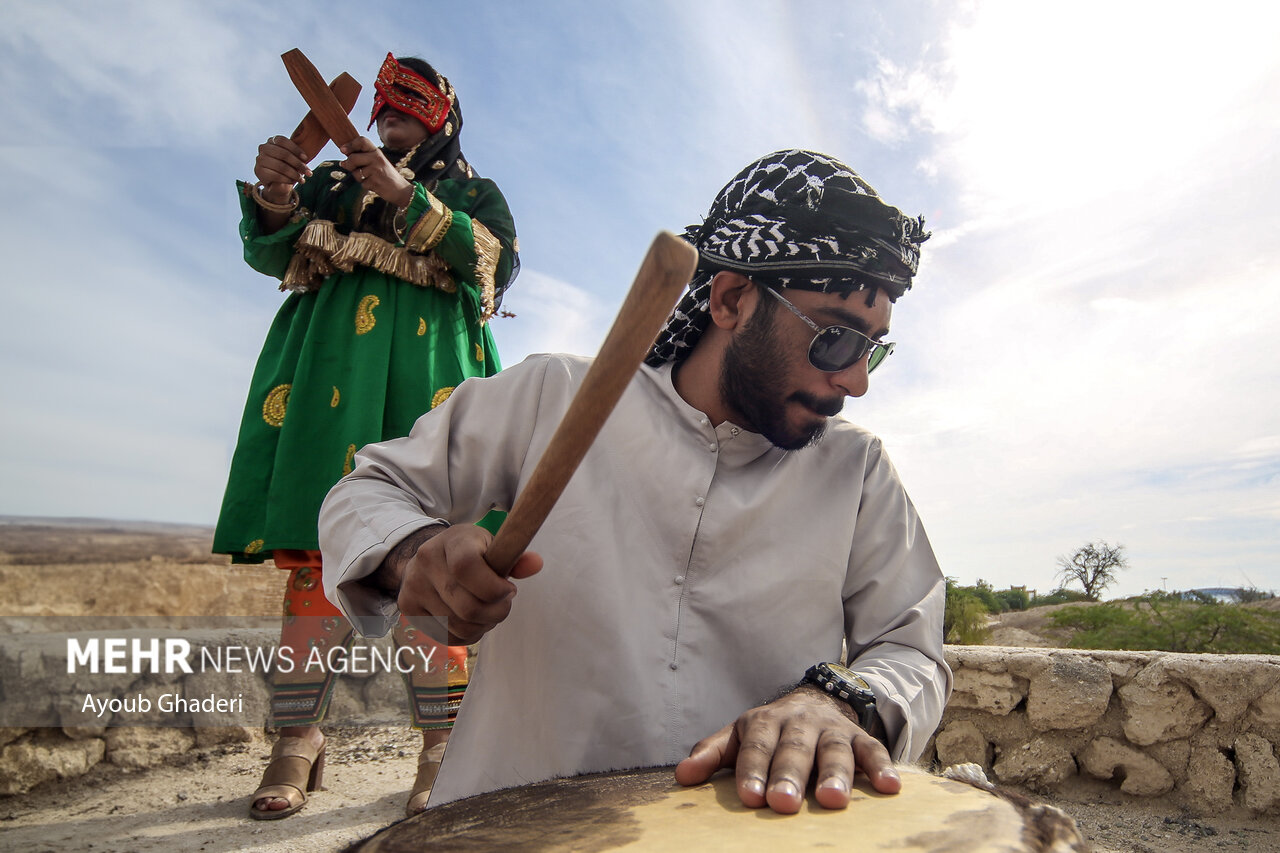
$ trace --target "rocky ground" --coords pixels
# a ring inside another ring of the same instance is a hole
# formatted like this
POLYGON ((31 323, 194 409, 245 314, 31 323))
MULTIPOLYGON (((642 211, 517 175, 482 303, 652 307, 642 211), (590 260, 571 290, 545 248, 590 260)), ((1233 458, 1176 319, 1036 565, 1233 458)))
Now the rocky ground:
POLYGON ((129 853, 133 851, 286 853, 340 850, 403 817, 405 800, 414 776, 421 736, 405 728, 337 731, 330 736, 323 790, 314 794, 302 812, 282 821, 256 821, 248 818, 249 795, 257 786, 269 747, 268 742, 218 747, 193 753, 163 765, 139 771, 125 771, 103 762, 81 778, 44 785, 23 796, 0 798, 0 849, 18 851, 94 851, 98 853, 129 853))
MULTIPOLYGON (((325 784, 302 812, 284 821, 262 822, 247 818, 248 799, 262 771, 269 741, 202 748, 144 770, 129 770, 103 761, 81 777, 46 783, 24 794, 0 798, 0 851, 177 851, 262 851, 337 851, 401 818, 421 739, 407 728, 341 729, 331 734, 325 784)), ((38 631, 37 625, 83 620, 85 611, 111 623, 127 617, 141 624, 175 617, 166 610, 192 593, 173 585, 179 576, 219 586, 220 611, 200 618, 220 620, 237 612, 253 614, 249 622, 268 624, 274 619, 279 577, 265 569, 236 570, 207 557, 207 530, 141 529, 129 526, 55 523, 34 524, 0 518, 0 631, 38 631)), ((1253 817, 1243 813, 1195 817, 1159 800, 1128 798, 1100 787, 1096 793, 1076 791, 1073 800, 1051 800, 1031 792, 1032 798, 1059 806, 1075 819, 1098 853, 1199 853, 1203 851, 1280 851, 1280 817, 1253 817)), ((1043 633, 1043 617, 1022 615, 994 629, 993 642, 1003 645, 1044 646, 1055 643, 1043 633)))
MULTIPOLYGON (((167 851, 175 853, 338 851, 400 819, 415 770, 419 737, 408 729, 341 730, 331 734, 324 787, 301 812, 284 821, 258 822, 247 818, 248 799, 260 776, 267 743, 207 749, 152 769, 130 772, 103 763, 82 778, 45 785, 24 795, 0 799, 0 849, 36 853, 167 851)), ((1039 802, 1052 802, 1073 817, 1097 853, 1202 853, 1206 851, 1261 853, 1280 850, 1280 818, 1252 818, 1243 815, 1195 817, 1161 803, 1133 799, 1126 803, 1050 801, 1032 794, 1039 802)))

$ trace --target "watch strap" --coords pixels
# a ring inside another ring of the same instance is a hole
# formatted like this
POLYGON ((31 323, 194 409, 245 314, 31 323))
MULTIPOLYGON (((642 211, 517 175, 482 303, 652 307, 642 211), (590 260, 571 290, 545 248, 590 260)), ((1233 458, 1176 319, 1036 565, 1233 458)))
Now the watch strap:
POLYGON ((859 685, 834 671, 826 662, 809 667, 801 683, 814 686, 846 704, 854 711, 858 724, 867 732, 875 736, 876 731, 882 729, 876 707, 875 695, 865 684, 859 685))

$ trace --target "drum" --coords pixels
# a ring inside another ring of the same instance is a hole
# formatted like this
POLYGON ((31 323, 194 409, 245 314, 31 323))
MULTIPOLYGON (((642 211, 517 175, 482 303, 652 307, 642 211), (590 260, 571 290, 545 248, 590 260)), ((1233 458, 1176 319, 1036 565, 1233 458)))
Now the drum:
POLYGON ((685 788, 674 782, 674 768, 664 767, 595 774, 532 784, 479 795, 436 807, 385 829, 351 850, 360 853, 406 853, 410 851, 686 851, 791 851, 830 850, 995 853, 1087 850, 1070 819, 1055 809, 1046 809, 1071 825, 1066 835, 1027 825, 1048 807, 1017 803, 973 784, 902 769, 903 787, 898 795, 878 795, 861 776, 846 810, 826 810, 810 796, 797 815, 779 815, 767 809, 748 809, 739 802, 733 774, 723 770, 704 785, 685 788))

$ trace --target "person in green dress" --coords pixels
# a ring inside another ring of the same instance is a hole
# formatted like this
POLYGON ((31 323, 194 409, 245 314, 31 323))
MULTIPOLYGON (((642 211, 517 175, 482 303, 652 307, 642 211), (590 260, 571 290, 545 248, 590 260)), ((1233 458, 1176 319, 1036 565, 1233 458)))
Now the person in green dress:
MULTIPOLYGON (((420 414, 441 403, 465 378, 495 374, 501 367, 489 325, 518 269, 518 247, 512 215, 496 183, 478 176, 460 151, 461 110, 453 86, 426 62, 388 55, 377 76, 370 128, 376 123, 382 147, 361 136, 341 148, 346 159, 309 168, 301 149, 286 136, 274 136, 258 147, 254 185, 238 182, 242 211, 240 230, 248 265, 281 281, 281 289, 291 291, 271 326, 251 382, 212 549, 239 563, 271 560, 288 571, 281 645, 297 657, 292 674, 276 670, 272 691, 272 718, 281 733, 249 812, 255 819, 278 819, 296 812, 322 780, 325 739, 319 727, 333 691, 333 673, 304 672, 309 649, 349 645, 355 637, 351 626, 322 595, 317 513, 328 488, 352 469, 354 453, 365 444, 405 436, 420 414)), ((395 640, 434 662, 407 677, 413 722, 424 734, 423 753, 406 812, 422 809, 467 680, 465 647, 444 649, 403 622, 395 640)))

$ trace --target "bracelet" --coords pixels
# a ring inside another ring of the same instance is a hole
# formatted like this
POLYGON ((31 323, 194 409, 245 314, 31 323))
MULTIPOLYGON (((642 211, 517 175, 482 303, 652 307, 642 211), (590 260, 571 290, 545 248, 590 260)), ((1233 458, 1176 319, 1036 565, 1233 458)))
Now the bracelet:
POLYGON ((265 210, 278 213, 290 213, 300 205, 300 197, 295 186, 291 187, 289 199, 284 203, 274 203, 265 199, 262 193, 264 185, 260 180, 252 187, 252 196, 257 204, 265 210))
POLYGON ((404 233, 407 222, 407 213, 409 205, 407 204, 403 207, 397 208, 392 223, 392 228, 395 235, 397 244, 404 245, 404 233))

